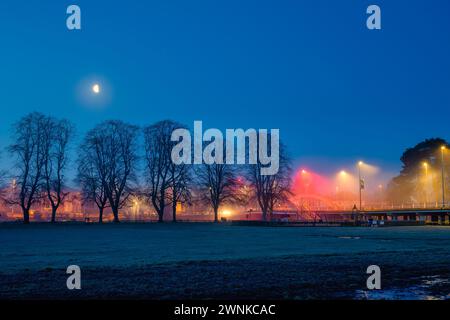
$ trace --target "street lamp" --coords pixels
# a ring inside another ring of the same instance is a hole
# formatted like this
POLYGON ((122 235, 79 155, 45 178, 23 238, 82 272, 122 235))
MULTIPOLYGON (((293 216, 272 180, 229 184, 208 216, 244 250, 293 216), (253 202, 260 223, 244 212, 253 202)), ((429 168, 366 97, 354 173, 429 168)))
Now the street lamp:
POLYGON ((380 208, 383 208, 383 185, 381 184, 378 185, 379 193, 380 208))
POLYGON ((364 189, 364 182, 361 177, 361 167, 363 164, 363 162, 361 161, 358 162, 358 166, 359 184, 359 209, 361 212, 362 208, 362 189, 364 189))
POLYGON ((445 187, 444 170, 444 152, 446 149, 446 147, 445 146, 441 146, 441 175, 442 193, 442 208, 446 207, 445 206, 445 187))
POLYGON ((338 174, 337 176, 338 182, 338 186, 342 188, 343 190, 346 186, 347 181, 348 183, 348 174, 345 170, 341 170, 338 174))
POLYGON ((425 205, 427 205, 428 201, 428 192, 427 188, 428 182, 428 164, 429 163, 425 162, 424 161, 423 166, 425 170, 425 191, 424 189, 425 195, 425 205))

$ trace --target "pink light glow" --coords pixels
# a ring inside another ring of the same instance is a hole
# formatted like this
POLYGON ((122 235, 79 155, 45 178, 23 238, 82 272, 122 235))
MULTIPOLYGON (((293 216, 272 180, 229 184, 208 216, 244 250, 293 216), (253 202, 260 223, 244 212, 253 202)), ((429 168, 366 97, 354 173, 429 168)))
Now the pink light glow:
POLYGON ((299 169, 295 174, 293 180, 292 191, 296 197, 301 196, 308 196, 313 195, 320 196, 324 196, 333 192, 334 188, 332 181, 328 178, 313 171, 309 169, 299 169))

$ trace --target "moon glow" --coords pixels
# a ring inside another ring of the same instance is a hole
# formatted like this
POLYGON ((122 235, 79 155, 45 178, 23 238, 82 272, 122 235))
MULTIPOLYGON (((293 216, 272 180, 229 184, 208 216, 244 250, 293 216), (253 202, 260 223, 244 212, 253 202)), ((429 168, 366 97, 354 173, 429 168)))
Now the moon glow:
POLYGON ((92 89, 93 93, 98 94, 100 93, 100 85, 98 84, 94 84, 92 87, 92 89))

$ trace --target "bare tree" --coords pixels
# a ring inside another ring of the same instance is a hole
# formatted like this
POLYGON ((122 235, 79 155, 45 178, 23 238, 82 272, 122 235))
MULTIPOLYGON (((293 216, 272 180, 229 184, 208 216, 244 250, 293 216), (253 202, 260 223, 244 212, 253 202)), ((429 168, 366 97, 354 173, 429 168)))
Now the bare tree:
POLYGON ((95 160, 96 154, 92 152, 92 149, 84 145, 81 145, 78 153, 79 154, 77 162, 78 164, 76 181, 78 182, 81 187, 82 197, 83 204, 91 203, 95 203, 98 209, 99 215, 98 222, 103 224, 103 218, 104 210, 109 206, 104 186, 96 165, 95 164, 95 160))
POLYGON ((82 145, 91 156, 96 173, 103 188, 114 216, 114 222, 119 223, 119 211, 133 192, 133 184, 136 180, 135 174, 137 161, 137 137, 138 127, 119 121, 105 121, 88 132, 82 145))
POLYGON ((28 225, 30 216, 30 210, 33 204, 39 200, 43 186, 43 172, 46 158, 45 147, 45 133, 47 122, 47 118, 41 113, 34 112, 20 119, 13 127, 13 142, 9 147, 9 151, 14 158, 13 177, 16 183, 16 188, 17 192, 14 192, 8 200, 9 204, 19 204, 23 213, 23 222, 28 225))
POLYGON ((50 117, 46 117, 45 122, 43 145, 44 145, 44 168, 43 173, 45 192, 52 209, 51 222, 56 223, 56 214, 59 207, 69 193, 63 191, 65 184, 65 175, 64 175, 68 160, 68 145, 73 136, 74 128, 72 124, 66 120, 58 120, 50 117))
POLYGON ((263 221, 266 221, 268 216, 272 219, 275 206, 288 200, 290 194, 291 176, 291 171, 290 160, 286 154, 285 147, 280 143, 279 158, 279 168, 278 173, 271 175, 262 175, 262 170, 265 166, 258 159, 257 164, 252 165, 248 165, 246 177, 250 184, 254 192, 254 196, 261 209, 263 221))
POLYGON ((235 175, 235 169, 231 165, 223 164, 219 164, 204 164, 199 167, 197 171, 197 177, 202 196, 203 201, 211 206, 214 212, 214 221, 218 223, 218 214, 220 206, 224 203, 235 200, 237 183, 235 175))
POLYGON ((192 196, 189 187, 191 180, 191 176, 190 171, 188 165, 184 164, 177 165, 171 162, 170 174, 171 180, 171 184, 170 201, 172 205, 172 218, 173 222, 177 222, 177 203, 190 203, 192 196))
POLYGON ((146 195, 158 214, 158 221, 163 223, 165 207, 172 204, 174 222, 176 219, 176 209, 177 201, 188 197, 187 184, 189 178, 188 169, 185 165, 176 166, 172 161, 171 156, 172 148, 175 144, 171 139, 172 132, 179 128, 183 128, 183 126, 175 122, 169 120, 165 120, 144 128, 145 154, 146 177, 147 185, 146 195))

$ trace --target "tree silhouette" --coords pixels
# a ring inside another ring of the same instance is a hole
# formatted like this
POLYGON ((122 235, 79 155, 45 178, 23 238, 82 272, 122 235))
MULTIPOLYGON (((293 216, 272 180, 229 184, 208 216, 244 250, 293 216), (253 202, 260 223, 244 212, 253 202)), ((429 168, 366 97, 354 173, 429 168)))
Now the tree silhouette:
POLYGON ((89 155, 85 158, 95 166, 95 175, 97 175, 101 184, 114 216, 114 222, 119 222, 119 210, 126 204, 129 197, 134 191, 134 186, 137 161, 137 139, 138 127, 117 120, 112 121, 106 121, 98 125, 93 129, 88 132, 83 142, 82 146, 89 155))
POLYGON ((273 217, 273 212, 276 205, 286 202, 289 198, 291 185, 291 176, 292 172, 291 165, 291 161, 286 152, 284 145, 280 143, 279 156, 279 172, 273 175, 262 175, 262 170, 265 166, 258 159, 257 163, 248 165, 246 174, 246 178, 249 182, 251 187, 254 192, 254 196, 262 212, 262 218, 265 222, 269 216, 271 220, 273 217))
MULTIPOLYGON (((426 163, 432 171, 439 172, 442 164, 440 152, 442 146, 448 146, 448 143, 444 139, 438 138, 433 138, 424 140, 413 147, 405 150, 400 159, 402 163, 402 168, 399 175, 393 178, 388 185, 387 192, 387 200, 395 204, 407 202, 418 202, 419 198, 422 197, 423 193, 419 183, 420 177, 423 173, 423 164, 426 163)), ((439 192, 435 192, 435 200, 438 201, 439 192)), ((438 179, 434 179, 436 183, 438 179)))
POLYGON ((215 164, 203 164, 196 170, 197 180, 200 190, 200 198, 202 202, 211 206, 214 213, 214 222, 218 222, 218 214, 220 206, 228 202, 232 202, 235 200, 236 190, 236 168, 231 165, 214 163, 215 164))
POLYGON ((104 185, 102 182, 101 175, 99 171, 99 167, 95 164, 96 154, 89 147, 85 145, 86 141, 82 144, 81 144, 78 151, 77 168, 77 174, 76 181, 81 187, 82 200, 84 204, 93 203, 97 206, 99 214, 98 222, 103 224, 103 216, 105 208, 109 207, 104 185))
POLYGON ((190 197, 188 186, 190 179, 189 167, 185 164, 175 165, 171 158, 172 149, 176 142, 171 141, 172 132, 177 129, 186 128, 182 125, 170 120, 163 120, 145 128, 144 129, 145 157, 146 190, 145 194, 155 209, 158 215, 158 221, 163 223, 165 207, 172 205, 172 211, 173 221, 176 222, 176 207, 178 202, 182 202, 189 201, 190 197))
POLYGON ((16 204, 20 205, 23 215, 23 222, 27 225, 30 221, 30 210, 33 204, 39 201, 42 195, 43 186, 43 172, 46 160, 45 139, 45 134, 47 122, 47 117, 40 113, 34 112, 22 118, 13 125, 13 143, 9 146, 9 150, 15 161, 12 171, 13 179, 16 183, 15 191, 7 201, 11 204, 16 204))
POLYGON ((68 120, 58 120, 51 117, 46 117, 46 126, 44 130, 44 150, 45 158, 43 174, 45 191, 52 210, 51 219, 52 224, 56 222, 56 214, 59 207, 69 193, 64 191, 65 183, 65 173, 68 161, 68 147, 73 135, 74 129, 73 125, 68 120))

